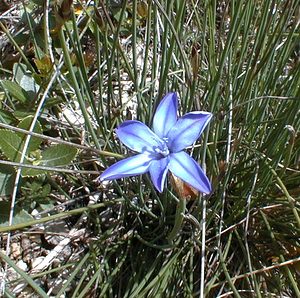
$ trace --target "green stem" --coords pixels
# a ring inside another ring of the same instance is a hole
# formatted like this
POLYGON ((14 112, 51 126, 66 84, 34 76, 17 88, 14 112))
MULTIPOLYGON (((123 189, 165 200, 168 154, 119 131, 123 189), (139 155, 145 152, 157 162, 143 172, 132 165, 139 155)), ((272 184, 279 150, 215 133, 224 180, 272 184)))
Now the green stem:
POLYGON ((28 68, 32 73, 35 73, 35 71, 34 69, 27 58, 27 57, 21 48, 18 44, 13 37, 10 32, 2 22, 0 22, 0 29, 5 33, 9 40, 15 47, 16 49, 20 54, 23 59, 24 62, 28 68))
POLYGON ((276 179, 281 189, 288 201, 288 202, 290 205, 295 218, 298 226, 300 229, 300 217, 297 209, 295 205, 295 201, 294 198, 292 198, 288 191, 283 182, 280 178, 277 173, 271 166, 267 161, 266 163, 270 170, 276 179))
POLYGON ((172 230, 168 236, 167 239, 170 244, 174 243, 173 242, 173 241, 180 231, 180 229, 181 229, 184 217, 186 205, 186 199, 182 198, 180 198, 176 209, 175 222, 172 230))
POLYGON ((24 281, 28 283, 31 287, 38 295, 38 297, 46 298, 49 297, 37 283, 27 274, 16 265, 10 258, 0 251, 0 259, 5 262, 19 274, 24 280, 24 281))
POLYGON ((66 65, 69 71, 71 78, 78 102, 79 103, 82 114, 89 132, 94 142, 96 147, 99 149, 101 148, 98 138, 92 125, 88 114, 87 111, 83 97, 75 74, 73 68, 69 52, 71 51, 67 48, 67 47, 64 34, 62 29, 60 29, 59 32, 59 36, 61 44, 66 65))
POLYGON ((23 229, 34 225, 43 223, 68 217, 86 212, 100 208, 101 208, 114 205, 120 203, 124 202, 124 200, 122 199, 117 199, 113 201, 109 201, 88 206, 63 212, 38 219, 17 224, 9 226, 1 226, 0 229, 0 233, 6 232, 23 229))

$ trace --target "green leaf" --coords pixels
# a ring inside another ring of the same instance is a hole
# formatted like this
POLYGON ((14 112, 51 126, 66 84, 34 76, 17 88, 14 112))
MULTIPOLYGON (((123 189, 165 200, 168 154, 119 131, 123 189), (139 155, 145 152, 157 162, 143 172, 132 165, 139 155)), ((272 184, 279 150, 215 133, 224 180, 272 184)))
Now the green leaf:
POLYGON ((0 164, 0 196, 6 196, 11 195, 13 189, 14 181, 14 171, 13 167, 5 165, 0 164))
POLYGON ((22 141, 20 137, 14 132, 7 130, 1 129, 0 132, 1 137, 0 140, 0 148, 3 153, 9 160, 14 161, 20 161, 21 155, 22 145, 22 141))
POLYGON ((33 116, 34 114, 35 113, 25 110, 24 110, 20 108, 21 109, 19 109, 15 111, 14 112, 15 119, 16 117, 19 120, 21 120, 27 117, 28 116, 33 116))
POLYGON ((39 91, 40 87, 36 82, 34 78, 32 73, 28 70, 26 65, 21 63, 15 63, 13 68, 13 72, 15 80, 19 85, 24 90, 27 92, 27 98, 34 98, 38 91, 39 91))
POLYGON ((12 112, 1 109, 0 112, 0 120, 1 122, 6 124, 10 124, 15 120, 17 119, 13 116, 12 112))
MULTIPOLYGON (((16 161, 16 162, 20 161, 23 146, 24 146, 27 135, 20 133, 16 133, 12 131, 8 130, 0 129, 0 136, 1 134, 0 143, 0 148, 5 156, 12 161, 16 161)), ((27 155, 34 151, 38 149, 43 139, 36 137, 31 137, 29 145, 27 151, 27 155)), ((34 116, 28 116, 19 123, 18 127, 27 130, 29 130, 33 117, 34 116)), ((34 132, 42 134, 42 128, 38 120, 34 129, 34 132)))
POLYGON ((21 63, 15 63, 13 66, 13 76, 17 84, 18 83, 20 86, 20 82, 23 76, 27 74, 27 76, 30 72, 25 64, 21 63))
POLYGON ((59 104, 63 103, 64 101, 64 99, 62 97, 58 96, 56 97, 49 97, 46 101, 44 105, 44 108, 51 108, 58 105, 59 104))
POLYGON ((42 158, 39 164, 40 165, 52 167, 66 165, 70 164, 71 162, 75 157, 77 153, 77 149, 64 144, 57 144, 45 150, 42 154, 42 158))
MULTIPOLYGON (((12 131, 8 130, 0 129, 0 148, 3 154, 10 160, 15 162, 19 162, 21 159, 21 154, 24 142, 22 142, 22 138, 16 133, 12 131)), ((41 174, 41 172, 42 171, 33 169, 27 168, 23 168, 21 172, 22 176, 35 176, 41 174)), ((25 156, 25 159, 23 163, 27 164, 31 164, 32 163, 28 160, 28 156, 25 156)), ((2 175, 2 179, 6 181, 10 178, 4 174, 2 175)))
POLYGON ((35 96, 38 92, 40 88, 40 87, 35 81, 33 77, 28 75, 24 75, 21 80, 20 82, 20 86, 31 96, 35 96))
POLYGON ((33 177, 45 174, 47 172, 44 170, 37 169, 31 168, 22 168, 21 175, 23 177, 33 177))
MULTIPOLYGON (((40 138, 31 136, 29 145, 27 151, 27 152, 31 152, 32 151, 37 150, 42 142, 42 139, 40 138)), ((25 118, 18 124, 18 128, 20 128, 28 131, 31 125, 33 118, 33 116, 29 116, 25 118)), ((34 132, 41 134, 42 134, 42 127, 38 121, 37 120, 35 127, 33 131, 34 132)), ((16 133, 22 138, 22 142, 25 142, 27 135, 26 135, 22 133, 16 133)))
POLYGON ((44 4, 44 0, 32 0, 32 2, 38 5, 43 6, 44 4))
MULTIPOLYGON (((0 148, 3 154, 10 160, 14 162, 20 162, 22 149, 24 143, 19 135, 14 132, 8 130, 0 129, 0 148)), ((23 168, 21 172, 22 176, 36 176, 41 174, 45 172, 44 171, 33 169, 27 168, 23 168)), ((23 163, 26 164, 32 164, 28 159, 28 155, 26 155, 23 163)), ((9 177, 4 177, 1 179, 9 179, 9 177)))
POLYGON ((2 80, 4 81, 1 81, 3 88, 9 93, 16 99, 20 101, 21 103, 25 103, 30 100, 28 93, 21 87, 16 83, 11 81, 6 80, 2 80))
MULTIPOLYGON (((33 220, 33 217, 28 213, 24 210, 18 207, 15 207, 14 211, 13 224, 17 224, 22 223, 33 220)), ((10 206, 10 202, 2 201, 0 201, 0 226, 6 226, 8 225, 9 215, 10 206)))
MULTIPOLYGON (((74 148, 64 144, 59 144, 51 147, 42 152, 42 158, 38 160, 37 160, 33 163, 40 166, 55 167, 56 167, 70 164, 71 162, 75 157, 77 153, 77 149, 74 148)), ((37 169, 25 168, 23 168, 21 173, 23 177, 28 176, 35 176, 44 174, 47 171, 37 169)))
MULTIPOLYGON (((52 167, 66 165, 70 163, 75 157, 77 153, 77 149, 66 145, 62 144, 55 145, 47 149, 42 153, 42 157, 40 159, 39 154, 41 154, 37 150, 41 142, 38 138, 34 138, 37 140, 32 139, 33 143, 29 145, 29 154, 31 151, 32 155, 28 154, 23 162, 27 164, 32 164, 32 162, 39 165, 52 167), (29 156, 34 157, 31 162, 29 156), (32 154, 37 152, 38 154, 32 154), (37 149, 34 151, 32 150, 37 149)), ((22 138, 17 134, 11 131, 2 129, 0 131, 1 138, 0 139, 0 148, 3 153, 8 159, 12 161, 19 162, 21 158, 21 154, 24 142, 24 136, 22 142, 22 138)), ((22 176, 35 176, 44 174, 46 172, 42 170, 28 168, 23 168, 21 172, 22 176)), ((20 123, 20 127, 25 128, 29 126, 31 122, 30 116, 20 123)), ((40 124, 37 125, 37 130, 41 130, 40 124)), ((3 177, 3 179, 8 179, 8 177, 3 177)))

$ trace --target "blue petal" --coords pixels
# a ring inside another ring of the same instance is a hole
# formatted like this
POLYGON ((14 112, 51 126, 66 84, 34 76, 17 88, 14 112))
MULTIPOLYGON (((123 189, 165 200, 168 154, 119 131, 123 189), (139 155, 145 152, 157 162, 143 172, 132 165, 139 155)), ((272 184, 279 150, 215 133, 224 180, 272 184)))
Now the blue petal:
POLYGON ((169 170, 175 175, 201 192, 207 194, 211 192, 211 186, 210 182, 205 174, 197 162, 186 153, 182 151, 183 152, 174 153, 170 155, 169 170))
POLYGON ((163 192, 166 177, 168 170, 169 157, 167 157, 157 160, 153 160, 153 161, 150 166, 149 171, 151 178, 152 181, 155 187, 159 192, 163 192))
POLYGON ((130 176, 143 174, 147 172, 152 161, 154 157, 148 154, 139 154, 122 160, 114 164, 107 169, 100 175, 99 179, 100 181, 117 179, 130 176))
POLYGON ((122 123, 116 130, 117 135, 123 144, 124 144, 131 149, 140 153, 149 152, 155 153, 155 148, 162 147, 163 141, 155 134, 142 122, 133 120, 129 120, 122 123))
POLYGON ((165 138, 169 131, 175 124, 177 120, 177 115, 178 103, 177 94, 175 93, 168 93, 161 101, 156 110, 153 120, 153 129, 156 134, 161 138, 165 138))
POLYGON ((178 152, 191 145, 197 140, 202 132, 205 128, 212 117, 212 114, 208 112, 191 112, 179 118, 177 122, 169 132, 167 138, 168 136, 168 146, 171 152, 178 152))

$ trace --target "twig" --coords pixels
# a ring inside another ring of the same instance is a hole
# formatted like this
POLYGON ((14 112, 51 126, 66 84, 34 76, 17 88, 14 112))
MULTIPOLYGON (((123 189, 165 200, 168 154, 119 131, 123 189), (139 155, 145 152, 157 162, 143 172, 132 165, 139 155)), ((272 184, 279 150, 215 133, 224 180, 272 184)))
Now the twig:
POLYGON ((123 158, 124 156, 119 154, 101 150, 74 143, 69 142, 61 139, 51 137, 41 134, 35 132, 29 131, 3 123, 0 123, 0 127, 10 129, 14 131, 23 133, 32 136, 47 140, 56 143, 63 144, 81 149, 83 150, 92 151, 96 153, 101 155, 114 157, 119 158, 123 158))
POLYGON ((0 160, 0 164, 10 165, 11 166, 15 166, 19 168, 29 168, 47 171, 51 171, 67 173, 90 174, 99 174, 99 172, 97 171, 78 170, 73 170, 64 168, 52 167, 42 166, 27 164, 2 160, 0 160))

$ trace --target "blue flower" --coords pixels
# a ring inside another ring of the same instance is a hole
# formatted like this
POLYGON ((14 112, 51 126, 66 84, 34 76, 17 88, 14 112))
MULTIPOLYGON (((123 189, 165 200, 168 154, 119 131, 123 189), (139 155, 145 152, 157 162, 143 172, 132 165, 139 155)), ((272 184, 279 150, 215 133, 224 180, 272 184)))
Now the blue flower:
POLYGON ((103 172, 99 177, 100 181, 117 179, 130 176, 143 174, 149 172, 153 183, 155 187, 159 192, 163 191, 167 174, 169 170, 175 175, 199 191, 207 194, 211 192, 211 186, 210 182, 198 163, 185 152, 183 150, 194 143, 199 137, 213 116, 210 112, 196 111, 185 114, 182 118, 177 118, 178 102, 176 93, 168 93, 161 101, 154 115, 153 122, 153 129, 151 130, 142 122, 133 120, 129 120, 122 123, 116 130, 116 134, 122 143, 132 150, 140 153, 133 156, 122 160, 114 164, 103 172))

